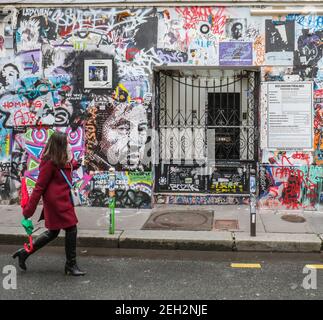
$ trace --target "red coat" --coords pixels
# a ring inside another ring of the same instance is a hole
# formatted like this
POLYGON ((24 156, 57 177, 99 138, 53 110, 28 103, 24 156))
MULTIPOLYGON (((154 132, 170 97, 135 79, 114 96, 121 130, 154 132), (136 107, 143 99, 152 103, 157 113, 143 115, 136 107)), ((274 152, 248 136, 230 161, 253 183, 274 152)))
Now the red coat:
MULTIPOLYGON (((39 176, 28 203, 23 210, 23 216, 30 218, 34 213, 42 195, 43 198, 43 213, 45 221, 45 225, 47 229, 52 230, 64 229, 76 225, 78 221, 75 212, 70 196, 70 189, 59 169, 51 160, 42 160, 40 164, 40 169, 39 176)), ((66 175, 71 182, 71 164, 67 164, 63 169, 66 175)), ((73 170, 77 169, 79 165, 73 160, 73 170)))

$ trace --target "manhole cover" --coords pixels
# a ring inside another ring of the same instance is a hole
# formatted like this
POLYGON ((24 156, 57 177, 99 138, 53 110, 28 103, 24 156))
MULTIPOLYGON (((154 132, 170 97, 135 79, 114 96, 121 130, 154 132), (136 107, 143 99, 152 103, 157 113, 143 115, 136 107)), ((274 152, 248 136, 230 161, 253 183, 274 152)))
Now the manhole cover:
POLYGON ((307 220, 303 217, 298 215, 292 214, 286 214, 288 215, 283 215, 281 218, 281 219, 286 221, 289 222, 299 223, 303 223, 307 220))
POLYGON ((215 220, 214 227, 214 229, 219 230, 233 230, 231 229, 237 230, 239 229, 238 224, 238 220, 215 220))
POLYGON ((212 230, 213 211, 201 211, 177 210, 175 211, 168 211, 158 212, 152 213, 148 220, 142 228, 143 230, 147 229, 164 230, 184 230, 203 231, 207 231, 212 230))

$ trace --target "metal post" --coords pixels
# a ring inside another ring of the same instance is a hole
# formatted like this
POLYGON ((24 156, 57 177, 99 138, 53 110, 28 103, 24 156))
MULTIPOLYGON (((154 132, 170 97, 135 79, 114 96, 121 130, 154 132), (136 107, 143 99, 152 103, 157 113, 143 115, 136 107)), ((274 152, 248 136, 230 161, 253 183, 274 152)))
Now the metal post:
POLYGON ((255 237, 256 235, 256 198, 254 194, 251 194, 250 197, 250 236, 255 237))
POLYGON ((256 234, 256 194, 257 190, 256 177, 255 173, 256 173, 254 169, 250 169, 250 236, 255 238, 256 234))
POLYGON ((110 167, 108 177, 109 198, 110 220, 109 227, 109 232, 110 234, 114 234, 115 232, 115 206, 116 202, 115 195, 115 182, 116 180, 115 169, 110 167))

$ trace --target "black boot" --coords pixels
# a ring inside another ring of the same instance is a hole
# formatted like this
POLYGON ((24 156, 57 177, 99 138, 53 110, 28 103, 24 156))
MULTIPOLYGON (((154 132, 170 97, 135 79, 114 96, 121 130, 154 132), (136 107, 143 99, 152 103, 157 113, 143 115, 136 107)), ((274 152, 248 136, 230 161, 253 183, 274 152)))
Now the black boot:
POLYGON ((33 251, 29 254, 24 248, 20 249, 14 253, 12 257, 14 258, 14 259, 18 257, 18 260, 19 266, 22 270, 26 271, 27 269, 25 262, 28 257, 35 252, 57 237, 59 233, 59 230, 47 230, 38 236, 33 242, 33 251))
POLYGON ((15 259, 17 256, 18 258, 19 267, 23 270, 26 271, 27 269, 25 262, 28 257, 30 254, 23 248, 20 249, 14 253, 12 257, 15 259))
POLYGON ((76 246, 77 234, 77 230, 76 226, 66 230, 65 244, 66 260, 65 270, 65 274, 75 276, 83 276, 87 273, 82 271, 78 268, 76 261, 76 246))

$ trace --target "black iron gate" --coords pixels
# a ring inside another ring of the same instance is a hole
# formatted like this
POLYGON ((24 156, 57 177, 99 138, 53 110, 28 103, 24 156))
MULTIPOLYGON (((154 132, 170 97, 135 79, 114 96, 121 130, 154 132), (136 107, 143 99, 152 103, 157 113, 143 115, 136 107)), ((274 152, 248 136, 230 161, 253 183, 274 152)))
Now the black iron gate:
POLYGON ((155 73, 155 128, 157 129, 159 146, 158 147, 156 171, 156 192, 176 192, 230 194, 249 194, 249 185, 250 169, 255 168, 258 157, 258 115, 259 73, 255 71, 233 70, 209 70, 181 71, 163 70, 155 73))

